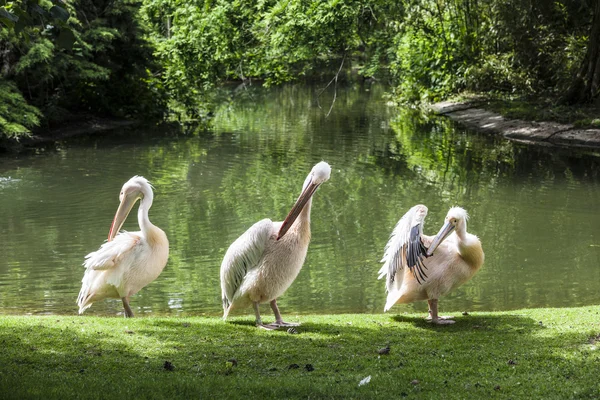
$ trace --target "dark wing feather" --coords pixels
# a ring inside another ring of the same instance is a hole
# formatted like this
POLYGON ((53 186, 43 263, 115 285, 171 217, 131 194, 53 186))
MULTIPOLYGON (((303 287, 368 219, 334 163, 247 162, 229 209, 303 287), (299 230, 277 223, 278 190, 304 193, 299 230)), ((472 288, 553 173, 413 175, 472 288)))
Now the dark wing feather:
POLYGON ((421 240, 421 235, 422 229, 427 212, 427 208, 423 205, 416 205, 409 210, 397 223, 384 250, 384 255, 381 261, 385 263, 379 271, 379 279, 386 277, 386 285, 388 292, 402 284, 402 275, 395 276, 405 267, 408 267, 420 284, 428 277, 424 271, 426 269, 423 260, 426 256, 426 249, 421 240))
POLYGON ((420 232, 421 232, 421 223, 412 227, 410 234, 409 241, 407 245, 407 250, 406 261, 407 266, 411 271, 419 283, 422 284, 427 277, 423 269, 427 269, 423 262, 426 257, 427 248, 423 244, 420 232))

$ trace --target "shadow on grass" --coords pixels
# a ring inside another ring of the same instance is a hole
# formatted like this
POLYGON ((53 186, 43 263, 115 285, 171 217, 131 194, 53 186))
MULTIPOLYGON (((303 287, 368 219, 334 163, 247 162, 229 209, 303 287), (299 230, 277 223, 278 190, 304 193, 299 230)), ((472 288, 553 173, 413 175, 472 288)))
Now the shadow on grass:
POLYGON ((256 327, 256 322, 253 320, 231 320, 224 322, 229 324, 245 326, 249 326, 256 327))
MULTIPOLYGON (((143 318, 132 320, 117 318, 51 317, 0 320, 0 398, 9 393, 16 398, 93 398, 126 397, 149 398, 214 396, 224 398, 235 398, 251 392, 255 397, 304 398, 308 397, 335 398, 362 397, 356 390, 359 381, 369 375, 374 375, 368 390, 399 394, 404 393, 435 397, 437 388, 451 394, 454 389, 458 396, 475 398, 494 393, 494 384, 506 389, 517 381, 524 382, 519 388, 530 390, 533 397, 544 394, 545 381, 557 380, 568 390, 572 390, 570 377, 588 378, 596 359, 572 356, 573 347, 584 343, 581 333, 557 330, 538 335, 545 327, 529 316, 513 314, 478 314, 457 317, 457 323, 447 326, 432 325, 419 316, 396 315, 332 316, 306 316, 294 335, 285 330, 269 331, 256 328, 252 319, 233 319, 227 322, 213 318, 143 318), (427 380, 420 390, 434 390, 427 392, 416 392, 412 379, 427 380), (481 381, 480 386, 471 386, 471 392, 465 392, 464 387, 481 381), (387 346, 390 354, 382 356, 379 351, 387 346)), ((504 394, 519 398, 520 392, 508 392, 504 394)))
POLYGON ((436 331, 442 331, 459 332, 479 330, 480 331, 517 331, 523 333, 525 332, 530 333, 544 328, 545 327, 531 318, 514 314, 512 315, 493 315, 485 314, 483 315, 477 315, 455 316, 453 319, 456 323, 448 325, 439 325, 431 322, 422 317, 399 315, 392 316, 391 320, 401 323, 411 323, 414 327, 436 331))

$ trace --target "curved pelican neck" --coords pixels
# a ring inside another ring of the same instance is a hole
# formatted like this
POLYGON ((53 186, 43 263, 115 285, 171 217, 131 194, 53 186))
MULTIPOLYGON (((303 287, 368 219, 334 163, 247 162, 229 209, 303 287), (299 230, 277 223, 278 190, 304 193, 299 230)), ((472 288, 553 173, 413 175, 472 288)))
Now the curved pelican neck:
POLYGON ((149 220, 149 209, 151 208, 153 201, 153 194, 152 190, 147 188, 143 188, 142 191, 143 196, 140 200, 140 204, 138 210, 138 224, 143 234, 147 237, 148 235, 155 227, 149 220))
POLYGON ((463 242, 467 240, 467 236, 468 234, 466 228, 466 221, 464 220, 456 227, 455 232, 459 240, 463 242))

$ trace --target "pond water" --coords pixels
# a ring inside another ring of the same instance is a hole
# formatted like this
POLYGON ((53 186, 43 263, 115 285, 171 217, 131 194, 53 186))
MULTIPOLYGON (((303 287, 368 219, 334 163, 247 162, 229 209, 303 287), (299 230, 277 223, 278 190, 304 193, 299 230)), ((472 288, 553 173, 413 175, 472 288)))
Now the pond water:
MULTIPOLYGON (((315 163, 324 159, 332 165, 332 178, 315 193, 312 212, 312 240, 304 266, 294 284, 278 301, 284 315, 313 313, 382 312, 385 298, 384 282, 376 280, 384 247, 397 220, 412 206, 421 202, 429 207, 425 233, 436 234, 449 207, 459 204, 470 212, 468 230, 481 238, 486 255, 484 267, 470 282, 440 300, 440 311, 508 310, 529 307, 558 307, 600 303, 600 156, 590 152, 524 146, 465 131, 447 119, 387 106, 383 86, 358 84, 337 89, 336 101, 328 117, 334 91, 317 96, 318 87, 249 88, 236 91, 215 114, 212 131, 188 136, 126 131, 114 136, 103 135, 70 141, 35 155, 1 156, 0 165, 0 313, 75 314, 84 255, 97 249, 105 240, 118 203, 119 188, 134 174, 146 176, 155 186, 155 201, 150 213, 151 220, 166 231, 171 243, 170 259, 161 276, 131 299, 136 315, 221 315, 219 267, 227 246, 256 221, 266 217, 282 221, 299 194, 305 177, 315 163)), ((119 300, 96 303, 85 313, 112 316, 123 311, 119 300)), ((394 307, 395 312, 427 311, 425 302, 394 307)), ((137 230, 136 214, 132 212, 123 229, 137 230)), ((241 312, 252 319, 252 309, 241 312)))

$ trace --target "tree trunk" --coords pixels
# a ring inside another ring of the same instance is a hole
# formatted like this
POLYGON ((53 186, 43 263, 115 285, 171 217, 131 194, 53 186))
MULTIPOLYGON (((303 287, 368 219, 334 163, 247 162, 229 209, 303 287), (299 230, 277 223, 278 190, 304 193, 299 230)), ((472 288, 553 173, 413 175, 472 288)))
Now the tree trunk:
POLYGON ((562 101, 567 104, 590 102, 600 93, 600 0, 596 0, 594 8, 594 12, 591 31, 590 33, 586 55, 579 71, 562 101))

